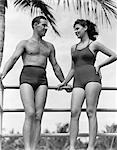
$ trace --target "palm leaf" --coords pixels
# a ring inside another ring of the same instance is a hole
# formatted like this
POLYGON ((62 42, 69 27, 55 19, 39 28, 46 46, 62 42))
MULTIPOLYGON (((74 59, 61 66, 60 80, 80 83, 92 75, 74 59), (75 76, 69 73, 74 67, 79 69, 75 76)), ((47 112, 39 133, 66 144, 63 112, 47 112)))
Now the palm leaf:
POLYGON ((98 1, 101 5, 102 9, 104 12, 105 18, 110 25, 111 25, 111 22, 109 16, 114 17, 116 20, 117 18, 117 7, 115 2, 111 0, 105 0, 101 1, 103 0, 98 0, 98 1))
POLYGON ((7 2, 7 0, 5 0, 5 7, 8 7, 7 2))
POLYGON ((37 14, 40 12, 41 9, 41 13, 44 14, 47 19, 52 27, 55 33, 60 36, 60 35, 56 28, 55 18, 54 17, 50 10, 52 10, 52 9, 49 5, 45 4, 46 3, 41 0, 15 0, 14 5, 18 7, 21 7, 23 9, 30 9, 30 11, 32 15, 37 14))
POLYGON ((69 2, 68 4, 68 0, 58 0, 58 5, 59 5, 61 1, 65 4, 64 5, 66 4, 66 6, 64 6, 66 8, 67 5, 69 8, 72 3, 75 11, 76 10, 80 15, 82 17, 84 14, 85 12, 85 17, 90 18, 93 15, 93 17, 95 20, 95 22, 99 21, 101 18, 101 22, 103 25, 104 21, 108 24, 111 25, 111 17, 114 17, 114 19, 117 19, 117 3, 113 0, 73 0, 69 0, 69 2), (98 9, 101 7, 101 10, 98 9), (103 14, 102 16, 99 14, 103 14), (67 3, 65 2, 67 1, 67 3))
POLYGON ((7 4, 7 0, 0 0, 0 3, 6 7, 9 6, 7 4))

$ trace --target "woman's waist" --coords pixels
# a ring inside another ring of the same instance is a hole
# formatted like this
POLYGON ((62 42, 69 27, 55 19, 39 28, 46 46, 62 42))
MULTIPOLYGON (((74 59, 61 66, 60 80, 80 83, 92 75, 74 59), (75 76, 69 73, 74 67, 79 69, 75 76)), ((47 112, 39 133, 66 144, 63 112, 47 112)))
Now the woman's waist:
POLYGON ((75 73, 80 75, 80 74, 84 75, 82 74, 96 74, 96 70, 94 66, 92 65, 85 65, 81 66, 75 67, 74 72, 75 70, 75 73))
POLYGON ((75 71, 77 69, 82 69, 91 68, 95 68, 94 65, 90 64, 84 64, 80 65, 75 65, 74 67, 75 71))

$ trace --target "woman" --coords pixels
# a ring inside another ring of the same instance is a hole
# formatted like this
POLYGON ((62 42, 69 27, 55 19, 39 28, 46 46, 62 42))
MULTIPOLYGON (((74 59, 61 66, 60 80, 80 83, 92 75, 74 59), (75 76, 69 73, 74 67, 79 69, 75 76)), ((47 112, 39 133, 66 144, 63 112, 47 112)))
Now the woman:
POLYGON ((76 35, 80 40, 81 41, 77 44, 76 44, 71 47, 71 51, 72 63, 71 68, 65 80, 59 85, 58 84, 58 89, 62 88, 61 87, 66 85, 72 78, 73 77, 74 78, 73 83, 73 88, 71 102, 71 111, 70 132, 70 150, 75 150, 75 144, 78 133, 79 118, 81 113, 82 106, 85 98, 86 98, 86 110, 88 118, 89 124, 89 142, 87 150, 94 150, 95 140, 96 140, 97 128, 97 121, 96 110, 102 86, 101 83, 101 76, 100 69, 105 66, 117 60, 117 57, 115 53, 100 43, 96 41, 96 37, 98 34, 95 24, 88 20, 79 19, 77 20, 76 20, 73 27, 76 35), (97 66, 94 66, 97 54, 99 51, 108 56, 110 56, 108 58, 97 66))

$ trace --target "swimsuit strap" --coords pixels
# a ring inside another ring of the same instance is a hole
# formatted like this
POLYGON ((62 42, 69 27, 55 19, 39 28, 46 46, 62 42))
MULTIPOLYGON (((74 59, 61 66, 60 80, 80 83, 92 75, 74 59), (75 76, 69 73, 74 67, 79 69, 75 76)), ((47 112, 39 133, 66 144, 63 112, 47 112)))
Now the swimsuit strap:
POLYGON ((90 45, 93 41, 92 41, 87 45, 89 46, 87 46, 89 51, 93 54, 94 57, 96 57, 94 53, 91 51, 89 47, 90 45))
MULTIPOLYGON (((89 46, 93 41, 90 42, 90 40, 88 44, 86 47, 90 47, 89 46)), ((75 50, 77 50, 77 47, 79 44, 80 43, 76 44, 75 50)))
POLYGON ((90 40, 87 46, 88 47, 93 41, 90 42, 90 40))

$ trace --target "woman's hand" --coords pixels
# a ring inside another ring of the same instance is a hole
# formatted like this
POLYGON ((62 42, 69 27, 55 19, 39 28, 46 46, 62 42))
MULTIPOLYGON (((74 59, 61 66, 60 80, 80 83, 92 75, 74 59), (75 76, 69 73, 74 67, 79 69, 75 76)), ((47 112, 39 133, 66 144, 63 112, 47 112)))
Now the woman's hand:
POLYGON ((97 66, 95 67, 96 71, 96 75, 97 73, 100 77, 101 80, 102 78, 102 76, 101 71, 99 66, 97 66))
POLYGON ((72 86, 70 85, 68 85, 64 82, 60 83, 62 84, 57 85, 57 90, 62 90, 65 85, 65 89, 67 92, 71 92, 72 90, 72 86))
POLYGON ((57 86, 57 90, 62 90, 62 87, 67 85, 66 84, 64 81, 58 85, 57 86))
POLYGON ((72 92, 73 87, 71 85, 67 85, 66 89, 64 89, 68 92, 72 92))

